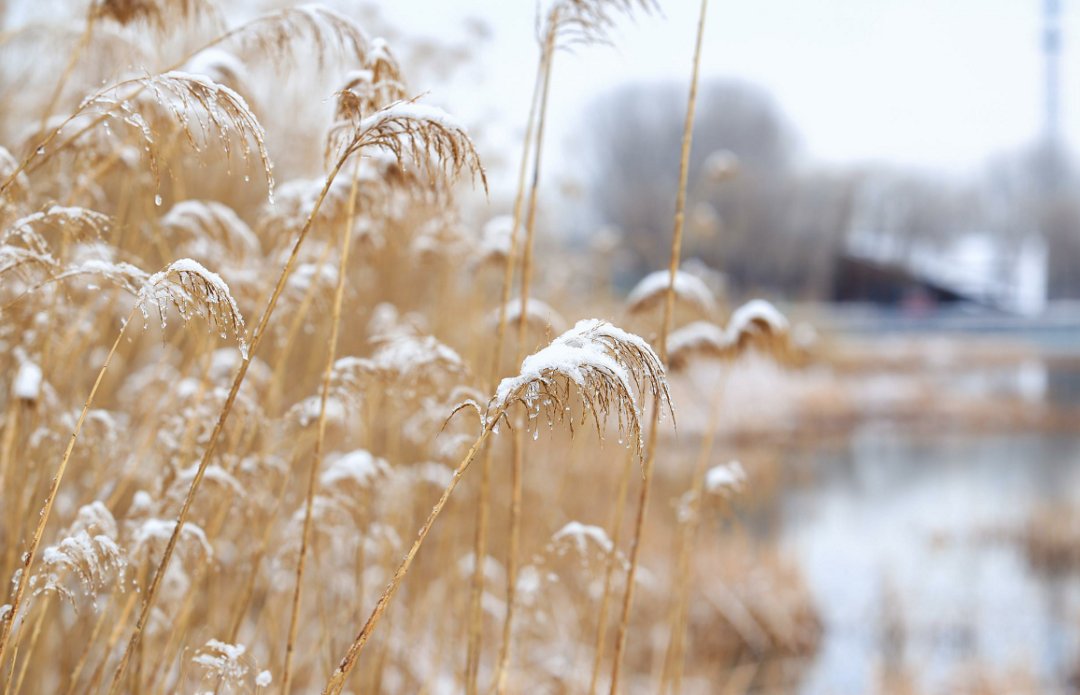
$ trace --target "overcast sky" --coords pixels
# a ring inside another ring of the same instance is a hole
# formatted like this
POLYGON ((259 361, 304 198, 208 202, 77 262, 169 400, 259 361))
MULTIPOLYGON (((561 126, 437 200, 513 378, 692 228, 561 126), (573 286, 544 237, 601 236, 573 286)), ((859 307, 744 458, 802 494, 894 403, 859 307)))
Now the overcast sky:
MULTIPOLYGON (((1040 48, 1042 0, 762 0, 746 1, 714 0, 710 3, 702 77, 739 77, 767 87, 796 128, 808 157, 831 162, 885 160, 960 171, 977 165, 994 152, 1023 145, 1038 134, 1042 120, 1042 59, 1040 48)), ((461 72, 453 84, 426 84, 434 101, 443 103, 473 120, 498 121, 518 128, 525 118, 536 55, 533 33, 534 4, 529 0, 396 0, 379 4, 394 23, 431 36, 460 37, 465 17, 482 17, 493 34, 482 53, 483 68, 461 72)), ((614 34, 616 48, 593 48, 559 56, 552 96, 552 144, 564 153, 590 95, 624 81, 636 79, 688 79, 698 0, 661 0, 664 15, 623 23, 614 34)), ((1074 33, 1080 44, 1080 2, 1064 1, 1063 115, 1067 139, 1080 133, 1080 92, 1071 87, 1080 77, 1080 51, 1072 49, 1074 33)))

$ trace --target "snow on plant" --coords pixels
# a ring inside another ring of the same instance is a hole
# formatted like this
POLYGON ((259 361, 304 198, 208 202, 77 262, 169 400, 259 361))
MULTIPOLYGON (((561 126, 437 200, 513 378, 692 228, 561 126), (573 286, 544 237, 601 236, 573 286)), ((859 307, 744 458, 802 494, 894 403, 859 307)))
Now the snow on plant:
POLYGON ((704 488, 707 493, 729 498, 732 494, 742 491, 746 482, 746 473, 740 462, 732 461, 725 464, 720 464, 709 469, 706 473, 704 481, 704 488))
POLYGON ((127 79, 108 86, 87 97, 68 121, 80 115, 93 114, 103 123, 119 118, 122 123, 132 128, 141 140, 155 178, 159 178, 159 161, 164 155, 161 141, 168 127, 176 127, 196 153, 219 153, 229 160, 237 143, 240 147, 240 154, 245 163, 252 157, 252 142, 261 164, 271 198, 273 191, 273 168, 265 144, 265 131, 243 98, 230 88, 214 82, 206 76, 174 70, 162 74, 127 79))
POLYGON ((479 177, 483 185, 487 187, 486 175, 470 138, 461 122, 440 109, 417 103, 415 99, 394 102, 369 115, 338 123, 332 128, 328 137, 328 151, 334 153, 340 162, 367 148, 385 150, 392 154, 402 168, 414 167, 424 174, 433 186, 456 178, 464 172, 479 177))
POLYGON ((244 336, 244 320, 227 284, 219 276, 192 259, 179 259, 160 271, 148 277, 137 293, 137 303, 145 319, 149 320, 151 309, 156 309, 162 326, 166 326, 166 313, 171 304, 186 323, 195 313, 205 317, 211 328, 217 329, 223 339, 230 333, 239 341, 242 354, 246 355, 247 348, 244 336))
POLYGON ((255 661, 248 653, 245 645, 228 643, 215 639, 210 639, 202 647, 197 650, 191 659, 195 672, 188 677, 197 680, 199 687, 206 688, 205 692, 223 695, 253 692, 255 687, 263 688, 270 684, 269 672, 259 671, 255 661))
POLYGON ((122 587, 127 563, 126 552, 118 543, 117 523, 103 502, 96 501, 79 509, 75 520, 57 544, 45 548, 42 552, 42 562, 29 582, 32 594, 55 593, 78 608, 77 596, 91 597, 96 608, 96 595, 112 586, 122 587), (70 579, 76 579, 76 586, 71 585, 70 579))
MULTIPOLYGON (((560 313, 548 304, 535 298, 530 297, 525 308, 526 322, 539 330, 565 331, 566 321, 560 313)), ((505 305, 505 320, 509 326, 521 321, 522 303, 519 299, 513 299, 505 305)), ((500 319, 500 310, 496 309, 489 314, 488 323, 493 326, 497 325, 500 319)))
MULTIPOLYGON (((645 312, 662 305, 670 282, 670 274, 668 270, 659 270, 651 273, 642 278, 629 294, 627 298, 628 311, 633 314, 645 312)), ((715 309, 715 300, 712 293, 704 282, 695 275, 679 270, 675 275, 674 289, 676 300, 694 308, 705 314, 711 314, 715 309)))
POLYGON ((725 328, 707 321, 695 321, 672 332, 668 339, 668 358, 673 369, 680 369, 686 366, 693 356, 704 356, 722 359, 733 359, 755 344, 762 344, 776 352, 782 350, 788 334, 789 326, 788 319, 770 303, 761 299, 754 299, 741 306, 732 313, 725 328))
POLYGON ((776 335, 785 334, 789 328, 789 323, 786 317, 769 302, 762 299, 754 299, 747 302, 734 311, 729 319, 727 327, 728 332, 733 335, 741 335, 747 333, 756 328, 769 334, 776 335))
POLYGON ((207 200, 185 200, 177 203, 161 218, 160 223, 166 230, 183 236, 188 248, 201 249, 204 255, 218 249, 228 253, 233 262, 249 255, 257 256, 260 252, 260 241, 247 224, 228 206, 220 202, 207 200), (212 242, 214 246, 208 246, 207 242, 212 242))
POLYGON ((504 379, 487 405, 484 417, 485 427, 495 427, 515 405, 522 405, 528 413, 534 434, 542 414, 550 425, 566 420, 573 432, 576 423, 582 426, 591 419, 601 438, 610 415, 615 415, 618 430, 626 439, 628 445, 640 455, 642 451, 642 408, 638 397, 650 396, 661 410, 665 409, 674 416, 667 382, 663 366, 653 349, 642 339, 601 320, 589 319, 580 321, 546 347, 525 359, 517 376, 504 379), (576 397, 581 403, 579 416, 575 417, 572 405, 576 397))

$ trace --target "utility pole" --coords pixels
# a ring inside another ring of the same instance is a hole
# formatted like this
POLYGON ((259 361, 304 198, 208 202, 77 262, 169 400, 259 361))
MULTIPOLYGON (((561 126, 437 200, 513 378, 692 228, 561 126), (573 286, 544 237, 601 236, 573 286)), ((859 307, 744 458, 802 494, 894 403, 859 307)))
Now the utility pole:
POLYGON ((1056 191, 1061 182, 1063 165, 1061 118, 1061 70, 1060 63, 1062 47, 1061 16, 1061 8, 1062 0, 1043 0, 1043 27, 1042 48, 1044 56, 1044 114, 1041 146, 1045 177, 1045 185, 1049 191, 1056 191))

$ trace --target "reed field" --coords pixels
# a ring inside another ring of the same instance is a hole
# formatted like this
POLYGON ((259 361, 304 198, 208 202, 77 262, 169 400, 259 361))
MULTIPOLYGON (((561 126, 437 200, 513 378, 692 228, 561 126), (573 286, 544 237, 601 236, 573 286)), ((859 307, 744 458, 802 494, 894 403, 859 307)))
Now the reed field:
MULTIPOLYGON (((0 693, 794 693, 820 647, 824 626, 800 565, 773 537, 781 489, 792 481, 778 454, 795 441, 828 438, 865 414, 866 390, 840 390, 819 371, 823 362, 850 376, 887 357, 873 349, 840 348, 774 297, 727 296, 706 267, 682 263, 687 191, 701 175, 718 187, 740 175, 731 153, 715 152, 705 172, 689 171, 703 23, 684 28, 699 49, 686 69, 680 183, 670 191, 669 259, 627 292, 606 276, 604 248, 569 249, 554 241, 544 206, 549 94, 562 69, 588 60, 579 47, 618 45, 617 23, 663 21, 654 0, 560 0, 541 4, 533 36, 538 60, 520 75, 532 85, 533 102, 517 105, 519 141, 490 169, 463 121, 437 107, 441 94, 413 92, 403 46, 381 39, 349 5, 253 4, 242 20, 213 0, 94 0, 65 6, 54 21, 7 26, 0 37, 0 359, 3 363, 0 444, 0 693)), ((1068 564, 1075 549, 1049 509, 1029 527, 1028 547, 1046 563, 1068 564)), ((916 692, 906 675, 885 674, 881 690, 916 692)), ((896 406, 913 415, 933 399, 923 392, 896 406)), ((950 411, 971 419, 978 403, 960 398, 950 411)), ((1011 411, 987 406, 978 414, 1009 419, 1011 411)))

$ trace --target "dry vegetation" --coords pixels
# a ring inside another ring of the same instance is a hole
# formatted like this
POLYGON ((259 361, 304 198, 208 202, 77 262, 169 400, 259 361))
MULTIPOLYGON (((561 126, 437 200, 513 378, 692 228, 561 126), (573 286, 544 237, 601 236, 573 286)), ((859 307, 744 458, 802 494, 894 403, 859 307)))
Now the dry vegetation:
POLYGON ((709 360, 738 369, 743 360, 792 361, 787 321, 765 302, 751 303, 729 317, 701 280, 678 269, 685 168, 669 268, 646 280, 620 309, 608 296, 536 296, 547 260, 534 254, 543 135, 552 64, 564 46, 606 42, 614 18, 628 13, 648 22, 647 0, 560 0, 541 18, 536 90, 512 213, 481 230, 487 174, 463 125, 410 92, 392 46, 370 37, 352 18, 318 6, 288 7, 231 28, 208 0, 95 0, 78 26, 28 27, 3 36, 1 50, 46 53, 49 41, 68 48, 51 79, 26 82, 0 112, 0 349, 6 374, 0 451, 0 682, 7 693, 324 692, 712 692, 791 684, 801 658, 813 651, 820 628, 797 572, 771 550, 749 543, 732 518, 737 505, 754 506, 769 478, 751 462, 729 465, 712 440, 721 400, 710 396, 702 442, 674 436, 679 408, 669 393, 670 373, 709 360), (278 84, 280 72, 296 74, 307 91, 278 84), (314 102, 333 105, 320 119, 302 117, 314 102), (592 316, 608 314, 631 333, 592 316))

